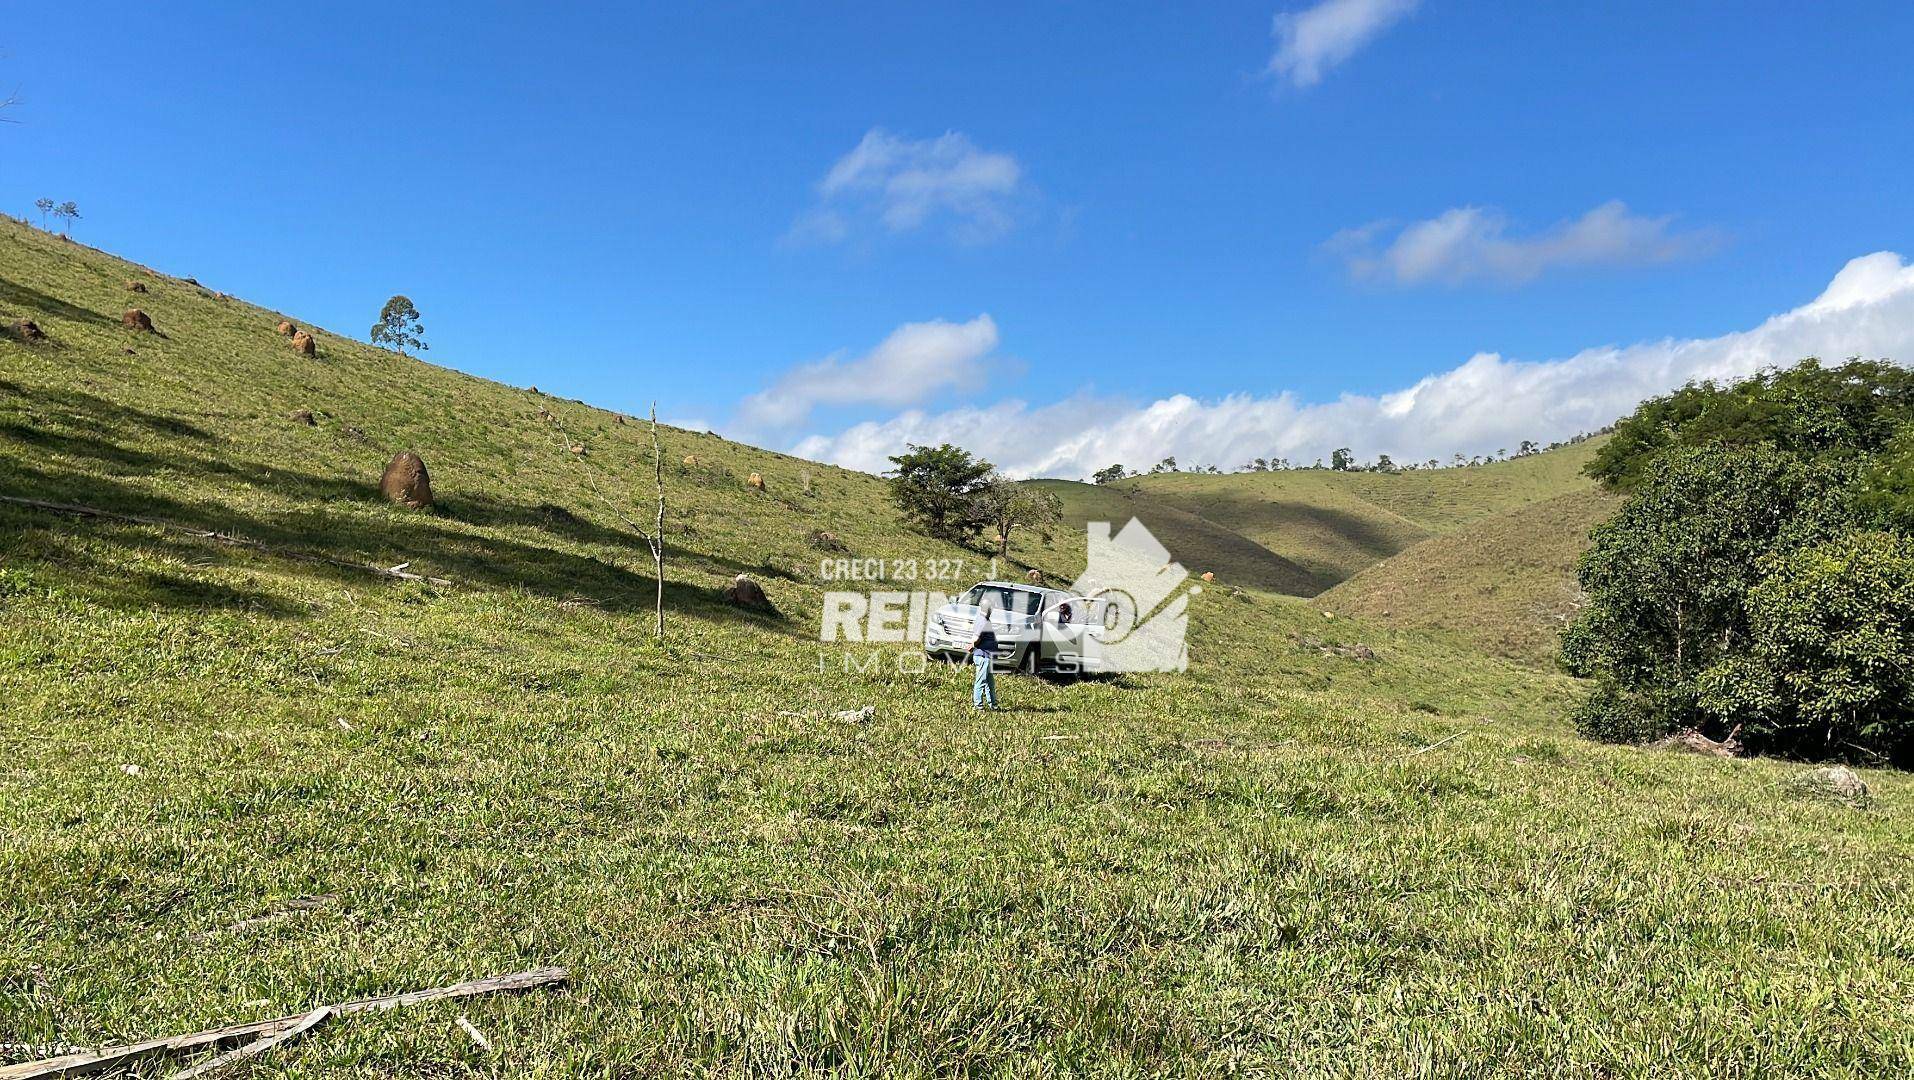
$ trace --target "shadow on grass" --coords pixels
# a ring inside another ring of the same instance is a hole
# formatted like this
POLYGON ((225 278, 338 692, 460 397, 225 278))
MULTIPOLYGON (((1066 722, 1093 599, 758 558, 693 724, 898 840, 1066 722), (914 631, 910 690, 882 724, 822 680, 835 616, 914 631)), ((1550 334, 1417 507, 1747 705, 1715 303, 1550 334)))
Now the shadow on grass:
MULTIPOLYGON (((553 503, 525 504, 483 495, 451 495, 433 512, 407 511, 386 503, 371 482, 320 476, 253 462, 215 459, 191 442, 159 452, 122 444, 107 436, 132 428, 182 440, 214 441, 209 432, 174 418, 133 409, 82 392, 33 388, 0 379, 0 390, 47 408, 67 410, 92 433, 80 434, 14 422, 0 423, 0 444, 24 449, 0 481, 0 493, 90 507, 246 538, 285 555, 339 559, 383 568, 409 562, 414 571, 496 590, 519 590, 559 600, 584 599, 605 611, 649 611, 657 597, 649 547, 637 533, 597 523, 553 503), (265 489, 308 504, 288 514, 248 513, 232 506, 189 500, 126 482, 127 477, 159 473, 218 485, 265 489), (505 528, 535 530, 552 544, 481 532, 505 528), (69 468, 62 462, 92 461, 100 470, 69 468)), ((0 535, 28 530, 80 533, 151 551, 160 545, 154 534, 38 511, 0 517, 0 535)), ((665 601, 671 611, 756 623, 771 631, 793 633, 783 616, 743 610, 724 602, 720 590, 666 580, 665 601)), ((691 566, 726 577, 760 568, 672 545, 668 565, 691 566)), ((288 559, 287 565, 330 580, 367 579, 350 569, 288 559)), ((205 606, 270 608, 255 595, 218 596, 214 590, 199 595, 205 606)), ((148 592, 192 600, 193 591, 156 581, 148 592)))
POLYGON ((43 315, 79 322, 92 322, 108 325, 118 325, 117 320, 108 318, 105 314, 68 302, 35 289, 0 277, 0 303, 30 308, 43 315))
MULTIPOLYGON (((342 515, 326 516, 312 528, 138 490, 112 480, 81 474, 57 474, 26 467, 14 470, 3 493, 98 508, 241 537, 267 545, 272 551, 261 554, 244 548, 208 546, 146 532, 139 526, 70 517, 18 507, 0 507, 0 549, 27 552, 26 534, 85 535, 95 542, 124 547, 130 555, 163 553, 185 561, 204 561, 208 554, 271 560, 275 552, 289 556, 282 565, 290 572, 335 583, 368 584, 382 580, 349 568, 301 561, 301 555, 363 562, 370 567, 409 563, 414 571, 449 578, 458 586, 525 592, 560 601, 583 599, 602 610, 617 613, 648 613, 657 598, 653 576, 600 558, 449 528, 430 515, 374 508, 371 519, 342 515)), ((79 574, 111 583, 101 594, 120 594, 135 604, 257 611, 277 617, 300 617, 305 607, 255 591, 144 571, 131 571, 99 559, 77 563, 69 550, 50 559, 79 574)), ((773 633, 796 634, 782 617, 738 609, 725 602, 717 589, 666 580, 666 609, 673 614, 756 624, 773 633)))
POLYGON ((211 433, 179 418, 132 408, 80 391, 42 387, 29 387, 0 378, 0 394, 16 396, 45 407, 66 410, 82 416, 93 425, 109 430, 119 430, 130 425, 161 435, 186 437, 209 443, 214 438, 211 433))

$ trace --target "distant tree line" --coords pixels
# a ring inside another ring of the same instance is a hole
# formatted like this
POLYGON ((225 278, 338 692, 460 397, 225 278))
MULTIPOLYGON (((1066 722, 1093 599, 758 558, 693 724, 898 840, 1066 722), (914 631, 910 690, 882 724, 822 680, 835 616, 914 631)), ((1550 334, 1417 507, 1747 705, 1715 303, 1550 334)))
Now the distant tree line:
MULTIPOLYGON (((1513 458, 1525 457, 1583 442, 1609 430, 1604 428, 1591 433, 1582 433, 1544 445, 1534 440, 1522 440, 1512 454, 1506 447, 1485 455, 1454 454, 1448 461, 1432 458, 1419 462, 1396 462, 1388 453, 1378 454, 1374 462, 1360 463, 1349 446, 1334 449, 1326 465, 1322 458, 1316 458, 1311 465, 1285 457, 1258 457, 1227 470, 1212 464, 1200 464, 1184 469, 1174 457, 1165 457, 1147 470, 1148 475, 1183 472, 1220 475, 1310 469, 1325 469, 1342 472, 1375 472, 1392 474, 1413 471, 1473 467, 1513 458)), ((1143 471, 1128 470, 1120 463, 1095 471, 1091 479, 1098 484, 1108 484, 1145 475, 1143 471)))
POLYGON ((1719 740, 1734 734, 1752 752, 1914 764, 1914 372, 1891 363, 1855 360, 1831 368, 1809 360, 1732 384, 1697 383, 1643 403, 1596 453, 1587 471, 1628 498, 1613 518, 1595 529, 1578 575, 1588 602, 1561 638, 1565 666, 1597 683, 1575 721, 1587 736, 1638 742, 1690 727, 1719 740))

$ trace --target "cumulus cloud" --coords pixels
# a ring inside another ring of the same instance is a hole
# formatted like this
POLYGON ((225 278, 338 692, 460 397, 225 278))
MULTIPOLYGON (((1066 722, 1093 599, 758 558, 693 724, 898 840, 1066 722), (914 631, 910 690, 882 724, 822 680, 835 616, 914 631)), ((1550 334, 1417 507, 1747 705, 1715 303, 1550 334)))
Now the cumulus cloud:
POLYGON ((836 355, 789 370, 770 387, 744 400, 739 411, 739 420, 747 430, 780 429, 805 420, 817 406, 865 404, 896 408, 926 400, 938 392, 981 385, 988 359, 998 344, 998 327, 987 313, 962 324, 939 320, 901 325, 865 355, 853 358, 836 355))
POLYGON ((1395 229, 1388 223, 1376 223, 1338 233, 1324 247, 1343 259, 1355 278, 1409 285, 1487 280, 1519 285, 1557 268, 1659 264, 1704 254, 1719 245, 1719 235, 1707 230, 1675 231, 1672 216, 1648 217, 1633 214, 1621 201, 1609 201, 1576 218, 1526 236, 1510 235, 1508 219, 1496 210, 1474 207, 1453 208, 1436 217, 1395 229))
POLYGON ((1515 447, 1523 439, 1549 441, 1600 428, 1630 411, 1642 399, 1669 391, 1692 379, 1733 379, 1812 355, 1838 361, 1852 355, 1914 361, 1914 269, 1897 254, 1883 251, 1849 261, 1817 299, 1746 330, 1706 339, 1676 339, 1588 349, 1566 358, 1537 362, 1516 361, 1480 352, 1455 368, 1383 396, 1347 396, 1328 403, 1304 403, 1290 394, 1232 396, 1211 402, 1179 394, 1146 404, 1084 396, 1036 407, 1020 401, 934 413, 917 410, 806 439, 795 448, 803 456, 876 472, 907 443, 955 442, 983 455, 1015 475, 1083 478, 1112 462, 1139 468, 1171 455, 1186 466, 1199 463, 1231 468, 1257 456, 1312 461, 1346 445, 1365 458, 1386 452, 1401 463, 1515 447))
POLYGON ((983 243, 1000 238, 1014 227, 1014 207, 1024 185, 1022 167, 1012 155, 983 150, 964 134, 951 131, 934 139, 910 140, 875 127, 849 152, 837 161, 816 187, 816 202, 794 222, 786 240, 798 243, 834 243, 849 238, 861 224, 872 223, 887 234, 902 234, 933 226, 943 227, 952 238, 965 243, 983 243))
POLYGON ((1284 12, 1275 16, 1273 32, 1278 44, 1267 71, 1301 89, 1319 83, 1327 70, 1343 62, 1387 28, 1409 15, 1418 6, 1418 0, 1325 0, 1300 12, 1284 12))

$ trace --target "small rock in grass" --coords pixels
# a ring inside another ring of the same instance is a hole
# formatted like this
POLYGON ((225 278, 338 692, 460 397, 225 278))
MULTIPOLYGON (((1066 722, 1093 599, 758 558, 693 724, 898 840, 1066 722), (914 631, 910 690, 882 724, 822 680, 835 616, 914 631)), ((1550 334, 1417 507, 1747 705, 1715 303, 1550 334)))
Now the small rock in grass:
POLYGON ((875 718, 875 707, 871 705, 866 705, 858 709, 839 711, 832 714, 833 718, 841 722, 856 723, 869 723, 875 718))
POLYGON ((312 411, 307 409, 300 409, 292 412, 288 418, 294 422, 308 426, 316 426, 316 420, 312 411))
POLYGON ((292 335, 291 344, 297 352, 306 357, 312 357, 316 355, 316 341, 310 334, 303 330, 298 330, 292 335))
POLYGON ((46 335, 36 322, 30 319, 21 319, 14 323, 12 327, 14 334, 22 340, 32 342, 43 340, 46 335))
POLYGON ((769 609, 771 605, 767 596, 761 586, 746 574, 740 574, 723 591, 724 600, 736 606, 760 609, 769 609))
POLYGON ((129 280, 125 284, 126 289, 130 292, 140 294, 148 293, 148 288, 146 284, 142 282, 129 280))
POLYGON ((765 482, 761 474, 754 472, 749 475, 746 482, 748 486, 760 491, 765 490, 765 482))
POLYGON ((126 763, 120 766, 121 771, 127 775, 136 777, 141 775, 144 771, 142 767, 136 764, 126 763))
POLYGON ((1869 786, 1852 770, 1843 766, 1829 766, 1812 770, 1800 777, 1798 781, 1799 786, 1810 793, 1850 802, 1861 802, 1869 796, 1869 786))

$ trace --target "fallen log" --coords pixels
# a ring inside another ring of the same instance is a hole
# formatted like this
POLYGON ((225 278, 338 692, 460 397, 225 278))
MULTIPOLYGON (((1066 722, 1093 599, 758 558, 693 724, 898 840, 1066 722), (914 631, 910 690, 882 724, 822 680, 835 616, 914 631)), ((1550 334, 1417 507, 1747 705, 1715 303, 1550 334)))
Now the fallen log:
POLYGON ((380 1011, 429 1002, 504 992, 519 992, 563 983, 569 972, 559 967, 548 967, 419 991, 357 1000, 298 1014, 40 1060, 0 1067, 0 1080, 42 1080, 91 1075, 147 1057, 178 1054, 220 1047, 249 1038, 263 1041, 304 1025, 308 1028, 332 1016, 368 1011, 380 1011))

